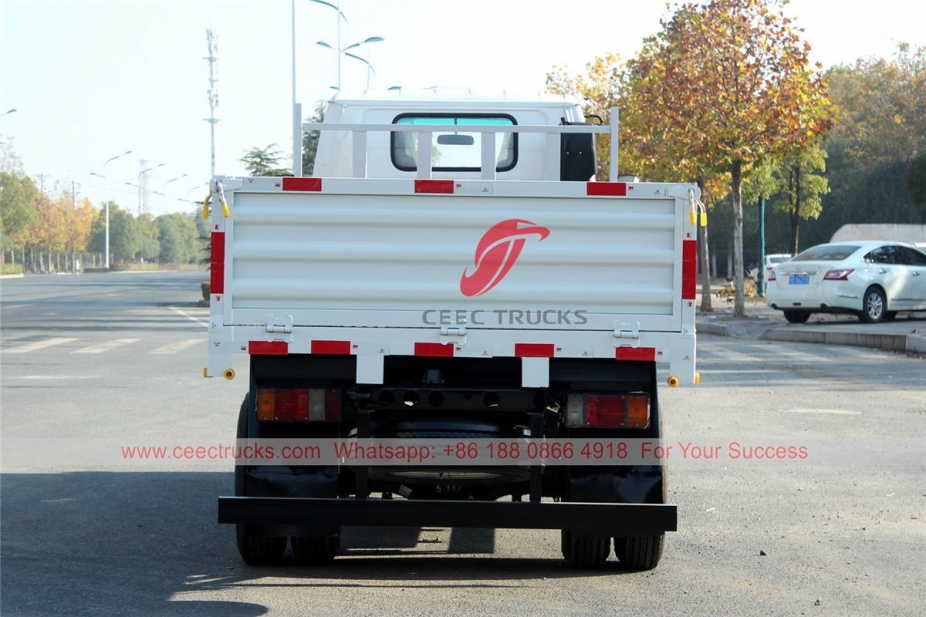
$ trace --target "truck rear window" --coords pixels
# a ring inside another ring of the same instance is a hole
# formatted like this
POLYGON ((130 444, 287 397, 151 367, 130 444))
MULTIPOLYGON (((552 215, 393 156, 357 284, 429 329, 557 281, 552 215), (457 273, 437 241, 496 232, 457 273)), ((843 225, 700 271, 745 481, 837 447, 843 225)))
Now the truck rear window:
MULTIPOLYGON (((477 114, 402 114, 393 119, 393 124, 422 126, 432 130, 432 171, 481 171, 481 132, 466 131, 467 126, 487 125, 512 126, 517 124, 514 118, 506 114, 493 115, 477 114)), ((392 163, 401 171, 417 171, 417 161, 419 132, 391 132, 390 142, 392 163)), ((501 172, 511 170, 517 162, 517 133, 495 133, 496 171, 501 172)))

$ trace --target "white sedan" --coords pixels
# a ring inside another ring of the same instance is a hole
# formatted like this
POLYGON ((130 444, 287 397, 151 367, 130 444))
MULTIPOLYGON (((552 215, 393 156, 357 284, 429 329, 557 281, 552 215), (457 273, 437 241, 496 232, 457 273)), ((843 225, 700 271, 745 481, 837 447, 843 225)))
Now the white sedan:
POLYGON ((910 245, 895 242, 870 241, 866 242, 847 242, 818 245, 804 251, 789 261, 775 266, 769 274, 767 300, 770 307, 781 310, 790 323, 805 323, 812 313, 819 312, 857 314, 862 322, 873 323, 892 318, 900 311, 926 311, 926 254, 910 245))

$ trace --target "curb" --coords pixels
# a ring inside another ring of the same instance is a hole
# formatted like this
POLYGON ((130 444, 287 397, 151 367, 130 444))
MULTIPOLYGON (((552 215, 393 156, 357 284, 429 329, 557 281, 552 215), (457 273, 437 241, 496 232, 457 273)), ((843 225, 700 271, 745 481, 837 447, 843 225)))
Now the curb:
POLYGON ((714 323, 706 322, 696 323, 696 331, 700 333, 731 338, 754 338, 759 340, 853 346, 903 352, 926 353, 926 336, 915 334, 898 334, 850 332, 816 328, 807 328, 795 329, 784 326, 744 321, 740 323, 714 323))

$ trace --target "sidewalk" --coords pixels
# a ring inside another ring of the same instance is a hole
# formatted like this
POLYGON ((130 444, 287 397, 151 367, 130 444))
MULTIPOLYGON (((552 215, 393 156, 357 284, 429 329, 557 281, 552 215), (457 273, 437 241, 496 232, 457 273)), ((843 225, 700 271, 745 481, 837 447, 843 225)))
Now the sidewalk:
POLYGON ((696 325, 698 333, 737 338, 750 338, 763 340, 860 346, 920 354, 926 353, 926 313, 900 313, 895 320, 874 324, 863 324, 855 316, 814 313, 805 324, 791 324, 784 319, 782 311, 769 308, 764 298, 745 298, 745 318, 733 318, 733 300, 712 296, 713 313, 701 313, 700 308, 700 293, 697 299, 696 325))

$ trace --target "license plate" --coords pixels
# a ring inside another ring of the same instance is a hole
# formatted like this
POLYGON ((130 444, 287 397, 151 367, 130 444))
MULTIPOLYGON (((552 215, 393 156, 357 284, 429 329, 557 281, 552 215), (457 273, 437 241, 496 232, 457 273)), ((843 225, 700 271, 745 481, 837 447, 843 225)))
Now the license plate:
POLYGON ((810 276, 790 276, 788 281, 789 285, 809 285, 810 281, 810 276))

